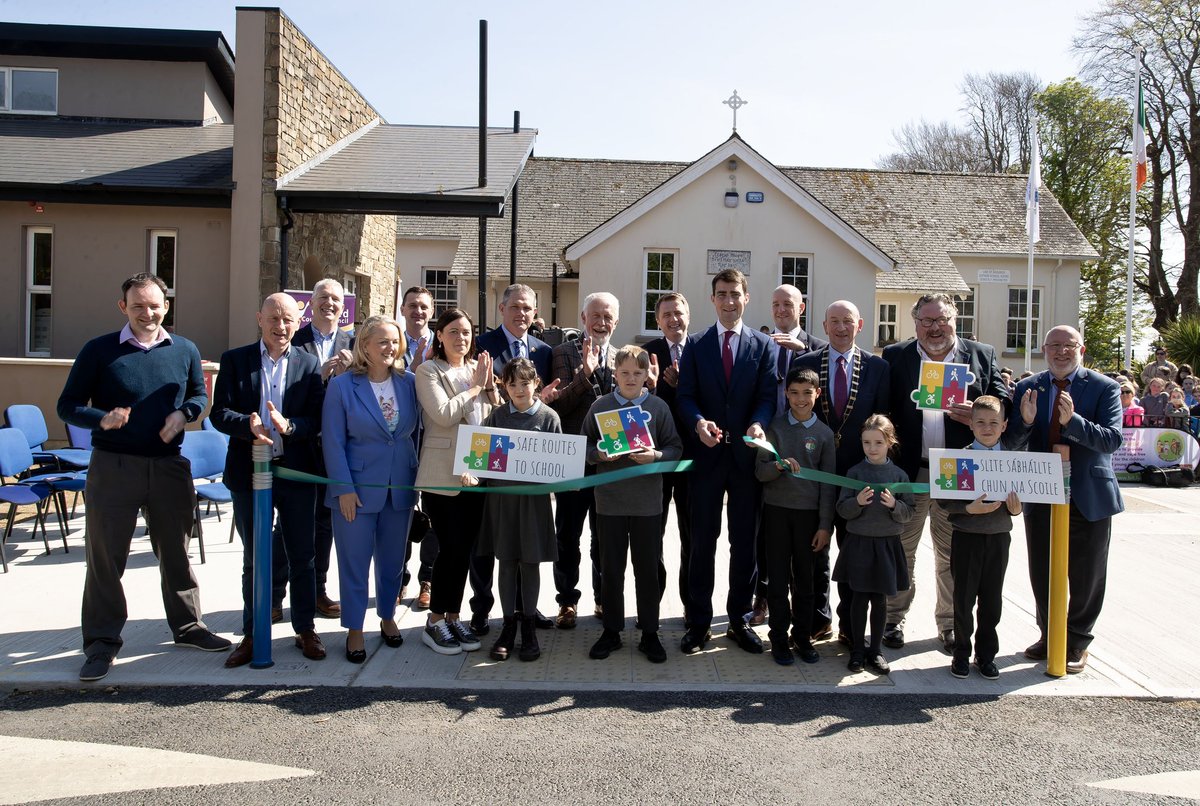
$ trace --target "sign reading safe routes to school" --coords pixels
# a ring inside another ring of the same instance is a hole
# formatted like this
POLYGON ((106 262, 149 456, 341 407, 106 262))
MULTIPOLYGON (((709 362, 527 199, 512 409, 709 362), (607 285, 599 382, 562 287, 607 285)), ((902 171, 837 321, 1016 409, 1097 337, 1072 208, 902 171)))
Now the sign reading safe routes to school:
POLYGON ((540 483, 577 479, 584 477, 587 440, 585 436, 493 428, 463 424, 459 426, 456 447, 455 473, 469 473, 476 477, 540 483))
POLYGON ((984 494, 986 501, 999 501, 1004 499, 1010 491, 1015 491, 1022 503, 1040 503, 1063 504, 1067 502, 1061 457, 1056 452, 992 451, 960 449, 930 449, 930 494, 932 498, 973 500, 984 494))

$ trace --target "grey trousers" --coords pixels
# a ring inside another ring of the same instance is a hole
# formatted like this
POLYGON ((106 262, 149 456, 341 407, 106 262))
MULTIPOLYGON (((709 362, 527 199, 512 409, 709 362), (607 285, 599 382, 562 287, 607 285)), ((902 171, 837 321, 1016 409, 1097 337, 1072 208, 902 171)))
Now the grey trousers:
MULTIPOLYGON (((927 494, 914 494, 915 506, 914 516, 906 525, 901 540, 908 566, 910 587, 887 600, 887 624, 903 625, 916 591, 915 558, 927 517, 929 521, 935 555, 936 599, 935 618, 938 632, 954 628, 953 582, 950 562, 953 531, 945 510, 927 494)), ((922 469, 917 477, 918 482, 928 482, 928 470, 922 469)))
POLYGON ((86 568, 81 618, 84 655, 103 651, 115 655, 122 645, 121 633, 128 616, 122 580, 140 507, 148 507, 151 547, 159 562, 162 596, 168 623, 175 639, 206 628, 202 621, 197 581, 191 570, 187 549, 193 523, 195 496, 189 461, 180 455, 153 457, 119 454, 96 449, 91 457, 86 486, 86 568))

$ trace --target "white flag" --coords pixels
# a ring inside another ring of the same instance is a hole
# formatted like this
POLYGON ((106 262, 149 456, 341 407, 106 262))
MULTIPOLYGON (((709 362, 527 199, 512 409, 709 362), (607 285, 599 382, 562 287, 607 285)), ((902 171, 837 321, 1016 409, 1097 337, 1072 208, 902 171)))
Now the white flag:
POLYGON ((1026 230, 1032 244, 1040 241, 1040 215, 1039 190, 1041 182, 1040 163, 1040 149, 1038 139, 1036 119, 1031 122, 1030 138, 1031 152, 1031 164, 1028 178, 1025 198, 1026 208, 1026 230))

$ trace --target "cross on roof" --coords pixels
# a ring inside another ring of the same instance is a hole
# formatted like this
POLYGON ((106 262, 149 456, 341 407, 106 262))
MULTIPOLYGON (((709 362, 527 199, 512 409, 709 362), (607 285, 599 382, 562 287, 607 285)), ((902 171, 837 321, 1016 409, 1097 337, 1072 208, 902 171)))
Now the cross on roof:
POLYGON ((749 103, 740 97, 735 89, 731 97, 721 102, 730 107, 733 112, 733 132, 736 132, 736 126, 737 112, 739 108, 749 103))

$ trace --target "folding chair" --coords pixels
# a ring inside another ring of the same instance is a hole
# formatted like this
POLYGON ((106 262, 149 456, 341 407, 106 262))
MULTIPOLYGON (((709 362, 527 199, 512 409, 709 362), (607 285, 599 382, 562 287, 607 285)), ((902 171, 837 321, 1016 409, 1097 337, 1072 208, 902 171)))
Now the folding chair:
POLYGON ((8 569, 4 547, 14 528, 17 506, 35 504, 34 536, 40 529, 47 556, 51 553, 46 530, 44 504, 47 499, 53 501, 65 552, 69 552, 66 539, 66 533, 52 477, 33 477, 13 483, 4 482, 4 478, 21 476, 29 471, 33 464, 33 457, 24 435, 15 428, 1 428, 0 433, 0 483, 0 502, 9 503, 7 523, 0 541, 0 560, 5 574, 8 569))

